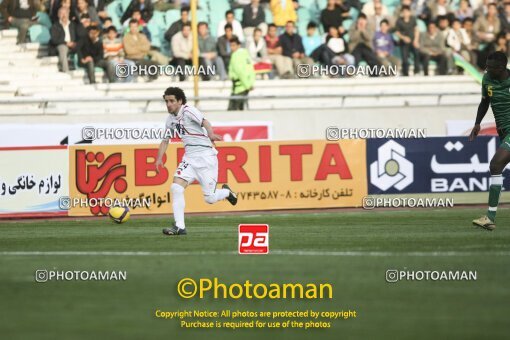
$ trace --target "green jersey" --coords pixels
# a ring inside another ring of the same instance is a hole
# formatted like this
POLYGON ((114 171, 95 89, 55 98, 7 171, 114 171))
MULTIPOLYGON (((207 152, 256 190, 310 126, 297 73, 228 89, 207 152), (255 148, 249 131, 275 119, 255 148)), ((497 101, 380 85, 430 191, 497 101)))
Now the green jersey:
MULTIPOLYGON (((489 97, 491 106, 495 119, 497 128, 504 130, 506 134, 510 134, 510 77, 503 81, 495 80, 491 79, 488 73, 483 76, 482 83, 482 97, 485 98, 489 97)), ((508 69, 507 72, 510 72, 508 69)))

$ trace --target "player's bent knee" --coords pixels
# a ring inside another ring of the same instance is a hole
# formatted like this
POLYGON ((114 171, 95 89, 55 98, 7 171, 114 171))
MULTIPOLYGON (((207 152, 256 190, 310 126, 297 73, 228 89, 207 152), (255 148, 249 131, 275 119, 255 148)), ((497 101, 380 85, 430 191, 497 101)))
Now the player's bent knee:
POLYGON ((185 189, 184 187, 178 184, 172 182, 171 189, 172 194, 181 193, 183 193, 185 189))
POLYGON ((491 161, 490 166, 490 171, 491 175, 497 175, 501 174, 505 165, 499 162, 495 161, 491 161))

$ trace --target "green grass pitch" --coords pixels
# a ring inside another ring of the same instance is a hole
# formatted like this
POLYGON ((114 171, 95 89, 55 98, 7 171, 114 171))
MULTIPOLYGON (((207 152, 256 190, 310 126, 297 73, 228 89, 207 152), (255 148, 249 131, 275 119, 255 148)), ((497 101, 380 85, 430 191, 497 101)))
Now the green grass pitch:
POLYGON ((169 225, 169 218, 138 218, 117 226, 107 219, 56 220, 0 223, 0 326, 2 339, 313 339, 508 339, 510 307, 510 209, 499 209, 496 232, 489 232, 472 227, 470 221, 484 212, 481 208, 457 208, 440 210, 329 212, 263 215, 191 217, 187 218, 188 236, 176 238, 165 237, 160 230, 169 225), (256 311, 311 310, 322 311, 357 310, 357 319, 331 321, 331 329, 237 329, 181 329, 178 320, 157 319, 153 314, 156 309, 172 311, 190 309, 256 311), (177 282, 184 277, 199 278, 215 278, 227 284, 249 280, 253 283, 290 282, 327 282, 333 284, 333 300, 264 300, 182 299, 176 293, 177 282), (125 270, 128 274, 127 281, 105 282, 54 281, 36 284, 33 273, 38 269, 57 270, 125 270), (477 281, 409 281, 387 284, 384 273, 389 269, 410 270, 477 270, 477 281), (270 225, 270 255, 237 255, 238 223, 266 223, 270 225), (100 255, 78 255, 74 252, 114 252, 100 255), (15 253, 37 251, 41 254, 15 253))

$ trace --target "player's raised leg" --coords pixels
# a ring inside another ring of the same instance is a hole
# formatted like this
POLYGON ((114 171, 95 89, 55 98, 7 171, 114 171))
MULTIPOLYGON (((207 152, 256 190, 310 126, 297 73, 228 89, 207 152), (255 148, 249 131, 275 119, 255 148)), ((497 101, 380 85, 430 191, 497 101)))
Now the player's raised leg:
POLYGON ((213 204, 226 198, 233 206, 237 203, 237 195, 232 191, 228 185, 224 184, 221 189, 216 189, 218 173, 218 161, 216 155, 211 155, 211 156, 202 158, 197 162, 200 166, 195 168, 198 180, 202 188, 205 202, 213 204))
POLYGON ((509 134, 503 141, 503 142, 496 152, 491 161, 490 166, 490 174, 491 172, 488 205, 488 210, 486 216, 482 216, 482 217, 473 221, 474 225, 490 230, 495 230, 495 219, 503 183, 503 177, 502 173, 507 164, 510 162, 510 148, 507 143, 510 138, 509 134))

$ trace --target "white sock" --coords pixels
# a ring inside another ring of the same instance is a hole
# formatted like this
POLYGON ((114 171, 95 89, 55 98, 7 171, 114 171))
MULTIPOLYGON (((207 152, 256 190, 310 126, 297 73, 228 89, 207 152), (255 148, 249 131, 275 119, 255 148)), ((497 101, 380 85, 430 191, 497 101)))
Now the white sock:
POLYGON ((185 228, 184 216, 185 204, 184 194, 185 188, 178 184, 174 183, 171 186, 172 199, 173 213, 176 226, 181 229, 185 228))
POLYGON ((230 192, 228 189, 217 189, 215 192, 210 195, 208 195, 204 196, 205 201, 210 204, 212 204, 222 200, 229 196, 230 192))

